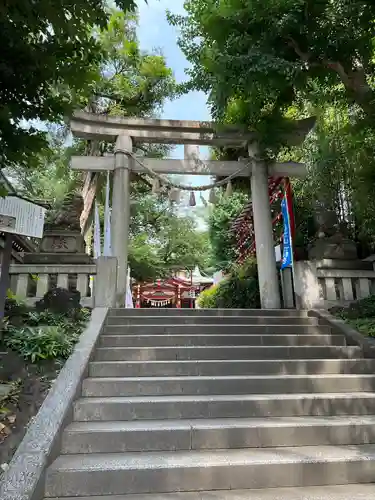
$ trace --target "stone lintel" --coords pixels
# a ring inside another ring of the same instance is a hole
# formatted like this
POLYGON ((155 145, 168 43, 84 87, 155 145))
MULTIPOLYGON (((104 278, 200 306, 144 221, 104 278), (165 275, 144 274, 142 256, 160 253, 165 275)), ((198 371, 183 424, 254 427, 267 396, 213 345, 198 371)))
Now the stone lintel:
POLYGON ((350 278, 359 279, 363 278, 370 279, 375 279, 375 270, 351 269, 321 269, 317 268, 317 278, 323 278, 327 279, 328 278, 350 278))
POLYGON ((245 127, 230 125, 223 126, 210 122, 188 121, 141 118, 129 118, 94 114, 81 111, 76 111, 71 119, 71 132, 78 137, 114 141, 118 135, 125 134, 130 136, 136 142, 180 144, 207 145, 213 144, 237 146, 245 145, 247 141, 255 139, 254 133, 247 131, 245 127))
MULTIPOLYGON (((248 130, 244 126, 236 125, 223 125, 212 122, 169 120, 142 118, 132 118, 94 114, 81 111, 76 111, 71 119, 71 132, 79 138, 115 141, 118 135, 125 134, 132 137, 135 142, 152 143, 181 144, 206 145, 218 145, 230 147, 241 147, 257 139, 256 133, 248 130)), ((295 121, 292 125, 290 131, 284 134, 283 141, 290 146, 297 146, 303 142, 307 134, 315 125, 315 116, 295 121)))
POLYGON ((374 271, 373 267, 372 262, 367 261, 358 259, 324 259, 315 261, 317 269, 323 269, 328 270, 328 269, 332 270, 333 269, 338 270, 370 271, 374 271))
MULTIPOLYGON (((197 163, 191 160, 167 159, 156 159, 139 157, 140 161, 159 174, 205 175, 222 176, 226 176, 232 174, 241 168, 245 168, 247 164, 246 160, 242 161, 230 161, 208 160, 197 163)), ((88 171, 110 171, 114 169, 114 156, 108 156, 98 157, 92 156, 73 156, 71 160, 71 167, 73 170, 88 171)), ((277 177, 305 177, 307 173, 306 167, 303 163, 289 162, 277 163, 269 166, 269 175, 277 177)), ((251 175, 251 165, 237 174, 238 176, 245 177, 251 175)), ((138 173, 146 172, 137 162, 133 162, 132 170, 138 173)))
POLYGON ((12 274, 89 274, 96 275, 96 264, 28 264, 11 264, 9 272, 12 274))

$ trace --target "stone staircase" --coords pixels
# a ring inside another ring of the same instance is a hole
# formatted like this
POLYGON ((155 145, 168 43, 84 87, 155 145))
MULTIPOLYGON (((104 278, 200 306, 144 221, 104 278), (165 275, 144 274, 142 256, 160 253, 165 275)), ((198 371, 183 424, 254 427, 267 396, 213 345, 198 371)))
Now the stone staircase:
POLYGON ((46 472, 45 498, 66 499, 72 496, 95 500, 371 500, 375 495, 375 459, 375 359, 365 359, 359 347, 346 345, 344 336, 332 335, 328 327, 318 327, 315 319, 302 312, 291 311, 213 310, 111 310, 84 383, 81 396, 75 402, 72 422, 64 431, 60 454, 46 472))

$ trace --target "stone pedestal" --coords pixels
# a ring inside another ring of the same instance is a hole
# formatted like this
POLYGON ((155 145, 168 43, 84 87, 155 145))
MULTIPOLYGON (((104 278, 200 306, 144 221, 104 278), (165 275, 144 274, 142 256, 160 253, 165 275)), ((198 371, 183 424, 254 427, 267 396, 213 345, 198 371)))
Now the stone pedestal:
POLYGON ((79 231, 69 230, 57 230, 54 229, 45 231, 39 247, 39 252, 35 253, 26 253, 24 256, 24 264, 89 264, 93 262, 93 259, 85 253, 85 244, 83 236, 79 231))
POLYGON ((47 253, 84 253, 85 249, 85 244, 83 236, 80 232, 69 230, 49 230, 45 231, 39 247, 40 252, 47 253))
POLYGON ((309 260, 320 260, 324 259, 341 260, 357 260, 357 250, 355 242, 346 238, 342 238, 338 239, 334 237, 326 237, 322 238, 319 238, 311 244, 308 250, 308 256, 309 260))

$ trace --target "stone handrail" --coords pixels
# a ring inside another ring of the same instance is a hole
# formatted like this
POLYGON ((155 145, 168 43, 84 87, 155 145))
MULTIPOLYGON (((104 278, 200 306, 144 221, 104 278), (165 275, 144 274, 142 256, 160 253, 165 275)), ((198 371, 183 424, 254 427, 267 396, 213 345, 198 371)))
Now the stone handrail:
POLYGON ((97 268, 96 264, 73 265, 61 264, 12 264, 10 267, 10 287, 12 291, 18 298, 31 304, 42 298, 46 292, 56 287, 71 289, 76 289, 81 293, 81 305, 91 305, 92 300, 91 296, 90 281, 90 276, 94 276, 97 272, 97 268))
MULTIPOLYGON (((341 264, 336 262, 334 268, 330 267, 331 261, 328 260, 324 261, 300 261, 295 263, 295 290, 297 307, 305 309, 324 308, 328 308, 337 305, 345 305, 355 300, 364 298, 375 292, 375 270, 371 269, 355 269, 355 262, 351 267, 346 260, 341 264)), ((358 263, 363 264, 360 260, 358 263)))

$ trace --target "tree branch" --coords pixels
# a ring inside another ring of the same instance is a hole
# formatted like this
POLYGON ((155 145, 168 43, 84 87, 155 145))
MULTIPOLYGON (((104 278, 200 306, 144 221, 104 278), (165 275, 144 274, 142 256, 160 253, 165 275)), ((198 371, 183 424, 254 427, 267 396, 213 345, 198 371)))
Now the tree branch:
POLYGON ((289 46, 294 49, 295 53, 299 56, 301 60, 307 64, 311 65, 311 54, 308 52, 303 52, 296 40, 290 36, 287 37, 287 38, 289 46))
POLYGON ((295 52, 306 65, 310 67, 324 67, 333 71, 339 76, 346 89, 351 91, 359 97, 362 97, 372 92, 367 82, 366 75, 363 65, 358 63, 356 69, 348 71, 346 70, 340 61, 334 61, 324 58, 320 61, 311 61, 312 53, 303 51, 295 39, 289 36, 287 38, 289 46, 293 48, 295 52))

